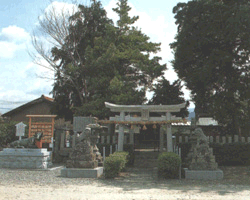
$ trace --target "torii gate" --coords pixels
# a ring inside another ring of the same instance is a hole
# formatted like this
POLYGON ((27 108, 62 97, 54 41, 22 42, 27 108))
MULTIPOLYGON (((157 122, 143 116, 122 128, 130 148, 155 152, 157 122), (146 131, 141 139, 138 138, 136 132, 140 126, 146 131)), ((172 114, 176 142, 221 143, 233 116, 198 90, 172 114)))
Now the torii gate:
MULTIPOLYGON (((145 122, 153 124, 167 124, 167 131, 166 129, 167 137, 167 151, 172 153, 173 149, 172 140, 171 123, 177 121, 181 120, 183 118, 173 116, 172 117, 171 112, 180 112, 181 108, 185 108, 186 103, 179 104, 175 105, 118 105, 106 102, 105 101, 105 106, 111 110, 113 112, 118 112, 121 114, 118 116, 114 117, 110 117, 109 121, 114 121, 118 123, 119 124, 118 145, 118 151, 123 151, 124 129, 124 125, 122 124, 140 124, 145 122), (125 116, 125 112, 134 113, 141 113, 141 117, 137 117, 125 116), (150 112, 161 113, 166 113, 166 114, 160 117, 150 117, 150 112)), ((160 137, 160 151, 164 150, 163 149, 163 137, 160 137)))

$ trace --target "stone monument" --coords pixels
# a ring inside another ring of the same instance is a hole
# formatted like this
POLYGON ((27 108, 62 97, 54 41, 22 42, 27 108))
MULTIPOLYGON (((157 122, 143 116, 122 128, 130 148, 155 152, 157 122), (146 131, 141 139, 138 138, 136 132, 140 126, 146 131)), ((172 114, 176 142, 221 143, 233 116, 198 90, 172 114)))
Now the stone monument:
POLYGON ((38 149, 36 145, 35 146, 36 141, 40 141, 43 135, 43 133, 41 132, 37 132, 33 137, 19 140, 13 142, 9 144, 9 147, 13 147, 11 148, 4 148, 0 153, 0 168, 26 169, 46 169, 50 167, 52 163, 51 162, 51 152, 48 152, 47 149, 38 149))
POLYGON ((191 143, 191 148, 186 160, 188 168, 185 169, 186 180, 187 179, 200 179, 205 180, 222 179, 223 177, 223 173, 222 171, 218 169, 218 165, 215 160, 215 156, 213 154, 213 150, 209 146, 208 138, 206 137, 201 128, 195 128, 190 137, 189 140, 191 143))
POLYGON ((69 155, 69 159, 66 164, 67 169, 68 168, 95 168, 103 164, 102 157, 96 145, 97 141, 99 137, 99 132, 97 131, 102 129, 101 125, 95 124, 91 124, 87 126, 85 130, 76 140, 76 144, 72 151, 69 155))
POLYGON ((80 177, 85 178, 96 178, 102 175, 103 171, 103 161, 100 153, 96 145, 97 141, 99 137, 99 133, 104 130, 104 127, 103 127, 98 124, 89 124, 86 128, 83 133, 79 135, 76 139, 76 144, 69 156, 69 160, 67 160, 66 166, 67 167, 61 170, 61 175, 65 177, 78 178, 80 177))

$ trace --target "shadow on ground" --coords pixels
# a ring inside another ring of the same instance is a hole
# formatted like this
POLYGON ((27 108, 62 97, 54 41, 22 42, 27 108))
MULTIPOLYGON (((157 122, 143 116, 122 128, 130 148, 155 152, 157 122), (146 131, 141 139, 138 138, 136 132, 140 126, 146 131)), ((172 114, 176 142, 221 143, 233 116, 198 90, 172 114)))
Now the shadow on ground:
POLYGON ((179 190, 184 193, 193 190, 197 192, 204 193, 214 192, 222 196, 228 194, 232 193, 236 193, 245 190, 250 190, 250 166, 239 166, 235 167, 220 167, 224 173, 224 180, 211 180, 207 181, 201 180, 172 179, 168 179, 168 180, 158 177, 157 172, 157 168, 137 168, 133 167, 129 168, 118 177, 114 179, 105 179, 103 178, 99 179, 100 183, 104 184, 111 187, 117 187, 121 188, 125 191, 130 191, 147 189, 174 190, 179 190))

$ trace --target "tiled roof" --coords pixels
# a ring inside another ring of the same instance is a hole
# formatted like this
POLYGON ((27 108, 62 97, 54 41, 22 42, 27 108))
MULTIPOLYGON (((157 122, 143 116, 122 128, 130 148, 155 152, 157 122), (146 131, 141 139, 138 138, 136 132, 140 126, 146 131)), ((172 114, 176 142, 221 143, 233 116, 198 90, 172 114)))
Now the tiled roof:
POLYGON ((52 98, 48 97, 44 95, 41 96, 41 97, 49 101, 53 102, 55 100, 52 98))

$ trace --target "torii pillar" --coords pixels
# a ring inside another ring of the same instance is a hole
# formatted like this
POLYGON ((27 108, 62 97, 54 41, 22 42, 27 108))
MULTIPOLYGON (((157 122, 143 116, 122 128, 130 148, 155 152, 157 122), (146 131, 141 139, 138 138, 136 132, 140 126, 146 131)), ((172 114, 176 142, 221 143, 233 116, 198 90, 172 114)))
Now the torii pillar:
MULTIPOLYGON (((167 124, 167 152, 173 152, 172 137, 171 124, 167 124)), ((168 112, 166 114, 167 121, 170 121, 171 119, 171 114, 172 113, 168 112)))
MULTIPOLYGON (((123 147, 124 135, 124 126, 121 124, 119 124, 119 128, 118 139, 118 151, 123 151, 123 147)), ((120 113, 120 121, 124 121, 125 119, 125 112, 123 111, 121 112, 120 113)))

